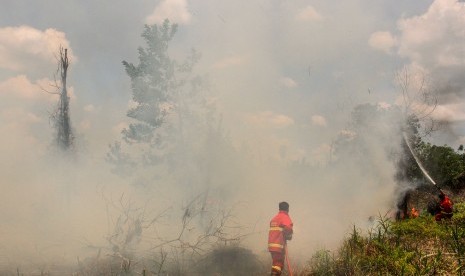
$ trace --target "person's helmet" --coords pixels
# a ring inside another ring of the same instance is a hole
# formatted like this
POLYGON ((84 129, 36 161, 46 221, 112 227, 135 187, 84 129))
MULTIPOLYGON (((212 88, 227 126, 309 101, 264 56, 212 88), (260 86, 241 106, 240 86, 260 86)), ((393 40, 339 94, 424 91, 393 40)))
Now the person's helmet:
POLYGON ((280 202, 279 205, 279 210, 282 211, 289 211, 289 205, 288 203, 283 201, 284 202, 280 202))

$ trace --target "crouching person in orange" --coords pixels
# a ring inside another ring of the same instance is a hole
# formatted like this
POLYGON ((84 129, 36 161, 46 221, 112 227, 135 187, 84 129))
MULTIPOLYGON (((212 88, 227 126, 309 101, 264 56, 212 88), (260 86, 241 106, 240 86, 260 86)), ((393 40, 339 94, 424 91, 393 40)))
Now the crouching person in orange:
POLYGON ((293 232, 293 224, 291 219, 288 214, 289 210, 289 204, 286 202, 279 202, 279 212, 270 222, 270 227, 268 241, 268 249, 271 254, 272 260, 272 266, 271 275, 281 275, 284 266, 285 256, 285 248, 287 240, 291 240, 293 232))
POLYGON ((439 205, 439 209, 435 216, 435 220, 437 221, 441 221, 443 219, 450 219, 453 215, 453 203, 451 199, 441 191, 439 195, 440 202, 439 205))

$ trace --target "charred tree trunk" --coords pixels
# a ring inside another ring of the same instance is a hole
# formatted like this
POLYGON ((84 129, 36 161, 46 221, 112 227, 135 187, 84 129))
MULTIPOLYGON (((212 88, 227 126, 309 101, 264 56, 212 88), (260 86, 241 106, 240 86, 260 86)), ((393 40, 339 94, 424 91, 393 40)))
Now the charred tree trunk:
POLYGON ((411 190, 407 190, 403 195, 398 198, 396 216, 396 220, 400 220, 407 219, 410 217, 409 212, 409 203, 411 196, 412 191, 411 190))
POLYGON ((67 49, 60 48, 60 53, 59 68, 61 79, 61 89, 59 102, 58 107, 56 120, 57 128, 57 135, 56 139, 58 147, 63 150, 67 150, 71 148, 72 144, 73 138, 72 132, 70 124, 69 107, 69 97, 67 91, 67 87, 66 83, 67 77, 67 72, 69 64, 69 60, 67 54, 67 49))

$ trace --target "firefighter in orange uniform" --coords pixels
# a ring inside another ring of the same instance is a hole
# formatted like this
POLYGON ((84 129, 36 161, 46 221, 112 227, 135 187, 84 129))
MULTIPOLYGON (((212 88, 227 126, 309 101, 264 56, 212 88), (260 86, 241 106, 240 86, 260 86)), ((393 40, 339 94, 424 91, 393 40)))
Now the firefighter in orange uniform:
POLYGON ((439 195, 440 202, 439 205, 439 209, 435 216, 435 221, 440 221, 445 218, 445 219, 449 219, 452 217, 453 213, 453 203, 451 199, 441 191, 439 195))
POLYGON ((289 204, 286 202, 279 202, 279 212, 270 222, 270 227, 268 241, 268 249, 271 254, 272 260, 272 266, 271 275, 281 275, 284 266, 285 254, 285 248, 287 240, 291 240, 293 232, 293 224, 291 219, 288 214, 289 210, 289 204))

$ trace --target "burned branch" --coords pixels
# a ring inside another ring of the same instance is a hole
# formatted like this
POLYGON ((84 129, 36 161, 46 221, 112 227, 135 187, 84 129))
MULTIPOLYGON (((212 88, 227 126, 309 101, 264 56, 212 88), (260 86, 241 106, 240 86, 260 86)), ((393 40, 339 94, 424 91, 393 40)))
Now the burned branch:
POLYGON ((128 199, 123 195, 116 201, 106 199, 109 209, 116 211, 117 215, 114 219, 110 218, 110 232, 107 237, 108 246, 99 247, 107 250, 107 261, 111 262, 111 267, 122 272, 126 272, 143 269, 157 275, 175 269, 182 271, 202 260, 214 250, 220 247, 237 246, 245 235, 241 232, 242 228, 232 222, 232 210, 224 210, 215 205, 209 205, 204 194, 199 195, 190 200, 185 206, 177 210, 171 207, 167 208, 161 212, 150 214, 148 202, 142 205, 128 199), (173 221, 172 212, 179 212, 179 217, 173 221), (233 235, 232 231, 243 234, 233 235))
POLYGON ((438 104, 438 100, 429 84, 427 82, 427 78, 422 74, 414 74, 410 72, 408 68, 404 68, 404 69, 396 73, 395 78, 399 88, 402 97, 403 111, 405 117, 407 118, 413 116, 418 119, 423 127, 423 131, 424 135, 428 135, 437 129, 437 122, 432 117, 433 112, 436 110, 438 104))

